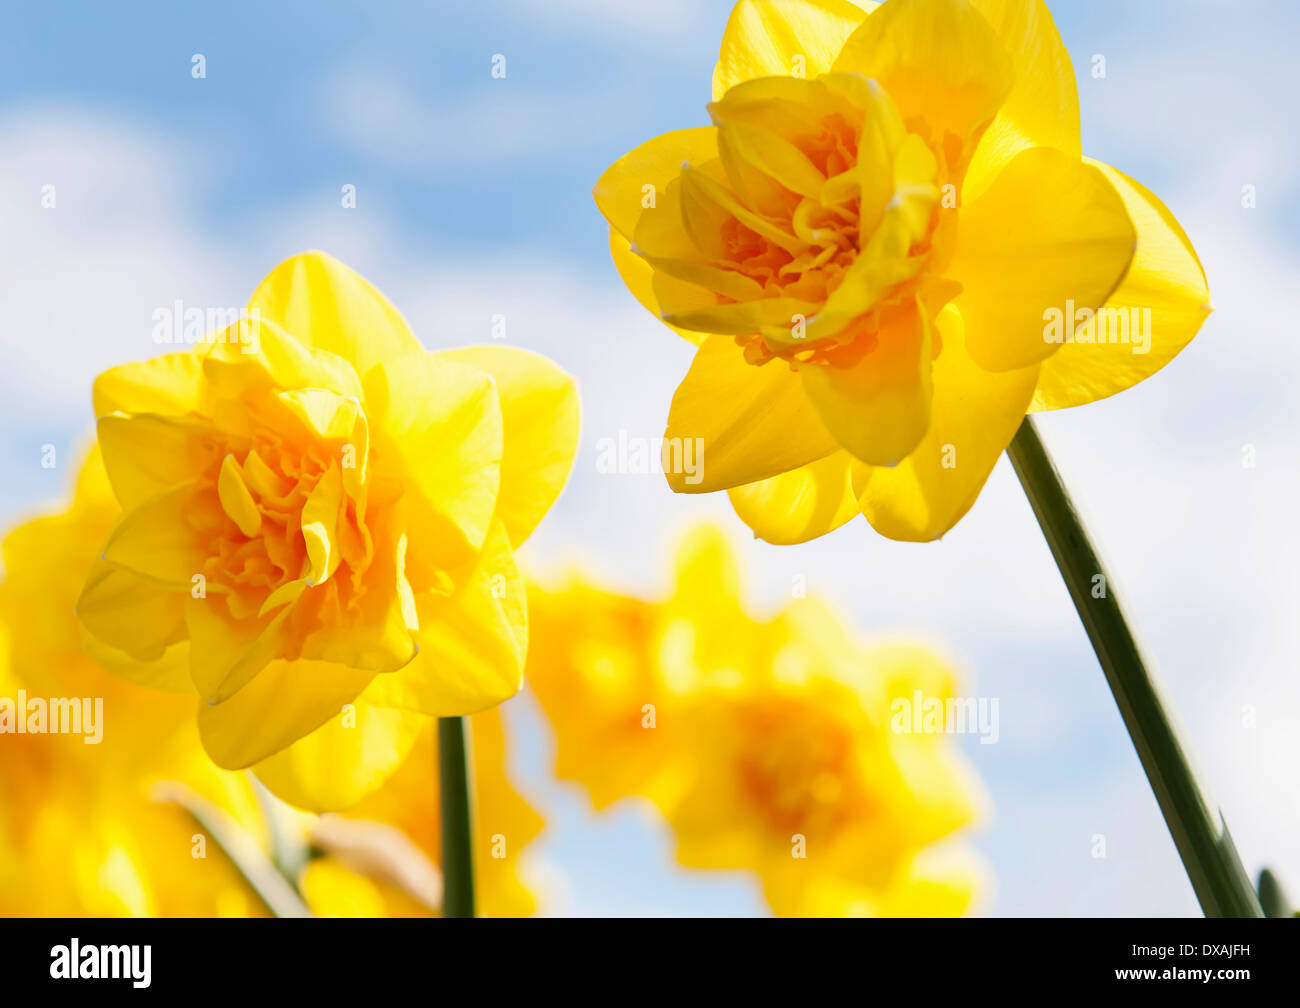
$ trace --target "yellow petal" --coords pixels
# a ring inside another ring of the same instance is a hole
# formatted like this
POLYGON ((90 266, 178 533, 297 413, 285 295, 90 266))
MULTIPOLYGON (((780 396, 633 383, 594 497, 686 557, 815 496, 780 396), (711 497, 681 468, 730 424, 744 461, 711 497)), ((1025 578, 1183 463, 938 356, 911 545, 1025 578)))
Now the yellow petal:
POLYGON ((371 706, 360 697, 356 703, 328 719, 320 728, 253 767, 254 774, 276 795, 293 806, 320 813, 347 809, 381 786, 409 754, 420 731, 428 721, 423 715, 371 706))
POLYGON ((689 529, 673 550, 673 587, 671 595, 658 614, 659 634, 641 645, 651 652, 651 660, 661 664, 659 675, 669 690, 687 696, 697 693, 717 679, 729 680, 753 671, 750 660, 757 650, 756 636, 742 632, 753 626, 745 613, 743 595, 744 579, 731 538, 718 526, 704 522, 689 529))
POLYGON ((213 469, 222 450, 211 425, 183 417, 143 413, 132 415, 115 414, 102 417, 97 424, 98 439, 108 477, 120 506, 128 511, 161 492, 178 484, 195 480, 213 469))
POLYGON ((728 490, 730 500, 737 514, 753 531, 757 537, 773 544, 784 545, 807 542, 836 529, 860 513, 851 478, 852 458, 847 452, 836 452, 820 460, 768 479, 728 490))
POLYGON ((93 406, 97 418, 116 412, 129 413, 147 412, 178 416, 199 410, 202 360, 198 354, 187 351, 163 355, 149 360, 121 365, 103 372, 95 379, 93 387, 93 406))
POLYGON ((102 559, 95 559, 77 604, 77 614, 86 632, 96 639, 142 662, 150 662, 161 658, 167 647, 185 638, 183 596, 163 589, 128 572, 111 566, 102 559))
MULTIPOLYGON (((417 655, 414 631, 418 625, 412 590, 405 571, 406 537, 397 533, 402 518, 391 508, 388 512, 369 515, 375 543, 373 560, 365 575, 366 590, 353 604, 342 620, 334 622, 327 609, 325 625, 303 639, 302 658, 325 661, 380 673, 391 673, 403 667, 417 655)), ((310 605, 314 597, 329 586, 310 589, 299 604, 310 605)))
POLYGON ((212 398, 238 400, 250 393, 271 390, 327 389, 341 396, 360 399, 361 385, 355 363, 327 347, 314 347, 302 337, 285 329, 273 318, 238 323, 250 338, 244 342, 233 339, 217 340, 203 359, 203 373, 210 386, 209 391, 212 398))
POLYGON ((680 174, 683 164, 700 164, 718 159, 716 128, 710 126, 666 133, 643 144, 616 161, 599 179, 593 189, 593 195, 600 211, 607 221, 627 239, 632 240, 641 214, 661 208, 661 202, 670 182, 680 174))
POLYGON ((262 282, 248 303, 249 314, 256 310, 262 318, 278 324, 301 343, 334 353, 350 362, 362 376, 374 365, 422 349, 403 317, 387 298, 356 272, 324 253, 313 251, 294 256, 277 266, 262 282))
POLYGON ((202 573, 208 554, 208 544, 206 535, 193 524, 195 491, 194 484, 184 484, 159 493, 123 516, 110 535, 103 555, 110 564, 131 571, 164 587, 189 593, 194 575, 202 573))
POLYGON ((242 689, 270 663, 282 657, 291 639, 289 620, 291 608, 284 608, 274 613, 246 619, 237 619, 230 614, 224 595, 210 593, 204 598, 185 597, 185 615, 191 647, 191 676, 195 687, 207 703, 222 703, 242 689))
MULTIPOLYGON (((293 423, 300 425, 309 442, 327 449, 331 455, 330 466, 339 468, 343 490, 354 500, 361 500, 367 483, 370 447, 369 421, 356 397, 322 388, 300 388, 277 393, 270 405, 271 410, 284 410, 293 423)), ((272 476, 269 480, 266 468, 251 450, 246 457, 246 466, 251 461, 253 480, 272 485, 280 481, 272 476)))
POLYGON ((860 5, 841 0, 741 0, 733 9, 725 29, 718 62, 713 75, 713 98, 718 100, 735 84, 755 78, 774 76, 797 76, 811 79, 829 70, 844 43, 876 4, 866 0, 860 5))
POLYGON ((316 586, 325 582, 336 570, 341 560, 341 552, 336 546, 339 536, 339 525, 343 504, 342 482, 339 468, 331 464, 308 496, 303 506, 300 523, 310 566, 304 576, 309 586, 316 586))
MULTIPOLYGON (((697 249, 709 258, 717 259, 725 256, 725 246, 718 234, 728 220, 733 220, 795 256, 806 248, 806 243, 783 223, 775 222, 750 209, 730 191, 720 160, 700 166, 684 166, 680 175, 681 223, 674 222, 674 233, 680 233, 683 228, 697 249)), ((642 241, 645 222, 653 216, 647 212, 639 222, 633 241, 649 254, 658 254, 653 240, 642 241)))
MULTIPOLYGON (((629 240, 611 226, 609 236, 611 256, 620 276, 630 291, 643 306, 661 321, 664 311, 655 292, 656 271, 643 258, 632 252, 629 240)), ((704 337, 701 333, 683 329, 665 321, 667 325, 690 342, 698 345, 704 337)), ((666 278, 666 282, 672 283, 672 278, 666 278)), ((679 281, 683 287, 690 286, 679 281)))
POLYGON ((151 661, 141 661, 84 633, 83 638, 87 653, 94 661, 108 672, 148 689, 187 694, 194 693, 190 673, 189 644, 187 640, 171 645, 158 659, 151 661))
POLYGON ((1212 310, 1206 277, 1192 245, 1176 219, 1154 194, 1112 167, 1090 161, 1105 174, 1123 200, 1137 230, 1137 250, 1127 274, 1106 303, 1105 310, 1116 309, 1127 314, 1116 318, 1121 323, 1127 318, 1132 331, 1128 342, 1066 343, 1043 364, 1031 410, 1038 411, 1078 405, 1106 397, 1134 385, 1162 368, 1190 342, 1212 310), (1146 333, 1143 339, 1133 333, 1146 333))
POLYGON ((728 535, 718 526, 703 522, 689 529, 673 551, 673 571, 674 589, 668 607, 690 615, 693 620, 702 623, 708 622, 706 612, 726 613, 734 617, 740 616, 743 581, 735 550, 728 535))
POLYGON ((710 115, 721 128, 719 135, 720 154, 730 180, 737 191, 749 197, 747 203, 762 212, 778 215, 787 200, 782 197, 782 190, 816 200, 821 193, 827 179, 796 145, 760 123, 747 122, 740 118, 728 122, 728 99, 710 105, 710 115), (764 183, 765 179, 782 187, 777 190, 764 183))
POLYGON ((263 760, 317 729, 358 697, 375 674, 324 662, 276 660, 268 665, 243 688, 223 703, 211 704, 201 701, 198 706, 198 723, 202 744, 213 760, 225 769, 241 769, 263 760))
POLYGON ((1117 287, 1133 256, 1136 234, 1123 200, 1101 171, 1055 149, 1036 147, 1021 152, 1002 171, 985 193, 960 211, 957 246, 946 276, 965 288, 955 302, 962 313, 970 354, 983 368, 998 371, 1020 368, 1047 359, 1061 344, 1052 340, 1052 318, 1100 307, 1117 287))
MULTIPOLYGON (((482 544, 494 513, 499 489, 503 448, 503 421, 499 398, 491 376, 483 371, 424 351, 378 366, 367 374, 365 382, 366 404, 373 439, 383 437, 424 505, 455 525, 474 549, 482 544)), ((420 549, 418 516, 413 514, 413 548, 420 549)))
POLYGON ((519 548, 554 503, 569 476, 577 449, 580 417, 578 392, 573 378, 546 358, 526 350, 491 345, 462 348, 437 353, 438 357, 467 364, 491 375, 496 385, 502 413, 504 443, 496 514, 514 546, 519 548))
POLYGON ((855 483, 863 513, 878 532, 894 540, 925 542, 941 537, 969 510, 996 462, 1022 420, 1035 385, 1038 366, 996 373, 983 371, 967 353, 960 317, 951 305, 941 313, 937 324, 943 347, 934 364, 930 427, 913 452, 895 468, 858 466, 855 483))
POLYGON ((307 432, 319 440, 340 440, 350 438, 354 435, 358 422, 362 416, 357 398, 324 388, 296 388, 276 395, 276 402, 290 411, 307 432))
POLYGON ((520 689, 527 643, 526 593, 504 530, 498 523, 485 543, 477 564, 451 596, 420 595, 416 598, 419 614, 419 655, 402 670, 378 678, 367 696, 372 703, 417 711, 434 716, 459 716, 487 709, 514 695, 520 689))
POLYGON ((876 335, 876 345, 851 366, 805 364, 798 367, 802 385, 826 427, 843 447, 865 464, 893 466, 914 448, 928 428, 931 391, 931 337, 924 312, 914 300, 902 313, 882 323, 876 335))
POLYGON ((297 885, 313 915, 317 917, 370 919, 388 916, 389 907, 384 892, 379 884, 359 874, 333 857, 327 855, 313 858, 304 866, 297 879, 297 885))
POLYGON ((982 193, 999 169, 1020 151, 1031 146, 1048 146, 1076 156, 1080 155, 1080 122, 1076 82, 1071 60, 1044 0, 971 0, 1001 40, 1015 67, 1015 83, 977 148, 962 188, 962 200, 969 203, 982 193))
POLYGON ((991 25, 967 0, 891 0, 873 11, 848 39, 834 64, 834 70, 860 73, 879 82, 909 123, 909 128, 954 158, 993 118, 1015 82, 1011 60, 991 25))
POLYGON ((761 332, 772 342, 791 344, 798 338, 793 333, 803 331, 803 339, 808 339, 807 324, 801 329, 795 324, 802 320, 812 323, 818 320, 817 313, 823 306, 815 302, 783 297, 773 297, 738 303, 712 303, 687 310, 678 309, 666 315, 665 322, 705 334, 746 335, 761 332))
POLYGON ((839 445, 823 425, 806 396, 798 376, 779 360, 758 367, 745 362, 741 350, 727 336, 707 336, 672 400, 664 449, 667 480, 675 492, 703 493, 756 482, 811 462, 836 450, 839 445))
POLYGON ((221 465, 217 483, 218 496, 224 512, 239 528, 241 533, 248 538, 256 537, 261 531, 261 515, 250 491, 242 478, 240 465, 233 454, 227 454, 221 465))

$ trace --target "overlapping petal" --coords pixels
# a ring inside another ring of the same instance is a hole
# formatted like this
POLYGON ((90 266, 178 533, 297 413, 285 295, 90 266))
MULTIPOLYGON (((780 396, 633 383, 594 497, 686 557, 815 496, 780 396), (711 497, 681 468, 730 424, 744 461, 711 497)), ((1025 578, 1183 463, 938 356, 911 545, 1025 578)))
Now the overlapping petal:
POLYGON ((1123 200, 1137 233, 1137 248, 1127 274, 1107 300, 1103 309, 1124 314, 1115 317, 1123 334, 1125 324, 1131 331, 1127 340, 1065 343, 1043 363, 1031 410, 1047 410, 1083 404, 1121 392, 1160 370, 1190 342, 1211 312, 1210 295, 1204 271, 1187 235, 1172 214, 1154 194, 1112 167, 1095 162, 1089 162, 1102 172, 1123 200))
POLYGON ((274 794, 292 805, 320 813, 346 810, 380 787, 406 759, 428 719, 406 711, 371 706, 360 697, 354 705, 347 705, 319 728, 284 749, 254 765, 254 773, 274 794))
POLYGON ((733 9, 725 28, 718 61, 713 75, 713 98, 718 99, 732 86, 750 79, 773 76, 813 77, 830 69, 844 43, 876 4, 866 0, 858 4, 843 0, 741 0, 733 9))
POLYGON ((995 371, 1021 368, 1048 358, 1061 345, 1047 338, 1050 313, 1101 308, 1123 277, 1134 254, 1136 234, 1123 200, 1101 171, 1052 148, 1034 147, 1017 154, 982 196, 962 209, 959 240, 947 275, 964 286, 956 303, 962 314, 969 352, 983 367, 995 371), (1007 220, 1017 220, 1017 228, 1007 228, 1007 220))
POLYGON ((241 769, 259 763, 321 727, 355 700, 374 677, 374 673, 318 661, 276 659, 264 667, 237 692, 221 703, 198 703, 198 727, 203 746, 216 764, 228 769, 241 769))
POLYGON ((579 435, 579 404, 574 379, 546 358, 532 352, 506 347, 481 346, 439 352, 438 357, 467 364, 491 376, 498 390, 503 426, 503 450, 496 513, 514 547, 521 547, 559 495, 568 477, 579 435))
MULTIPOLYGON (((473 549, 481 547, 494 514, 500 485, 503 448, 503 424, 499 394, 489 373, 430 352, 421 351, 381 364, 366 375, 366 406, 377 430, 387 436, 386 446, 415 491, 412 507, 450 523, 473 549)), ((424 548, 427 536, 418 520, 412 536, 412 546, 417 555, 424 548)))
POLYGON ((934 148, 946 155, 951 165, 963 167, 975 149, 973 143, 993 119, 1015 85, 1015 65, 992 26, 968 0, 890 0, 876 9, 846 41, 834 64, 834 70, 860 73, 879 82, 901 110, 934 148))
POLYGON ((1080 155, 1080 121, 1077 90, 1072 62, 1044 0, 971 0, 1002 42, 1014 68, 1014 83, 978 146, 964 181, 962 198, 968 202, 978 197, 1006 163, 1029 146, 1051 147, 1076 157, 1080 155))
POLYGON ((849 453, 841 451, 774 477, 728 490, 729 497, 738 517, 750 527, 758 538, 777 545, 795 544, 809 541, 836 529, 860 513, 851 478, 853 461, 849 453))
POLYGON ((450 595, 425 594, 417 600, 419 612, 418 655, 409 665, 376 681, 370 693, 371 702, 441 716, 476 712, 502 702, 520 689, 528 638, 525 590, 503 526, 495 524, 473 568, 464 575, 450 595))
POLYGON ((926 433, 909 456, 893 468, 858 466, 853 477, 863 514, 877 531, 894 540, 925 542, 941 537, 970 509, 998 458, 1020 424, 1034 391, 1039 366, 1000 372, 984 371, 968 352, 960 314, 951 306, 940 316, 938 324, 943 348, 934 363, 931 421, 926 433))
POLYGON ((701 493, 738 486, 779 474, 830 454, 839 446, 804 395, 798 376, 778 360, 757 371, 745 363, 740 350, 725 336, 709 336, 700 347, 689 372, 674 395, 665 438, 700 444, 701 471, 695 475, 664 466, 670 485, 679 492, 701 493))
POLYGON ((308 252, 288 259, 266 277, 250 299, 248 309, 292 334, 304 345, 328 351, 349 361, 362 376, 373 366, 421 350, 421 346, 396 308, 375 288, 356 272, 322 252, 308 252))

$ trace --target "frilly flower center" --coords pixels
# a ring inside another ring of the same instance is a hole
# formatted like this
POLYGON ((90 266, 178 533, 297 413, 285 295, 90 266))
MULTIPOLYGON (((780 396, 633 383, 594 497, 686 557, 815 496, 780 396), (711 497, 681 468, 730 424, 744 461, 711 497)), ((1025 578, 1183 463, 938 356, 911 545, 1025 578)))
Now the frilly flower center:
POLYGON ((372 452, 347 440, 298 437, 261 426, 247 436, 213 430, 208 447, 212 457, 194 495, 191 524, 212 545, 202 570, 208 592, 223 599, 231 617, 239 621, 264 614, 303 596, 293 615, 302 632, 340 620, 360 604, 367 591, 365 576, 375 557, 375 541, 365 516, 387 503, 377 498, 373 481, 366 481, 364 467, 376 463, 372 452))
POLYGON ((853 807, 862 797, 855 766, 856 741, 845 726, 810 709, 801 711, 802 704, 779 700, 767 702, 755 701, 747 712, 747 729, 758 743, 739 747, 743 755, 737 772, 741 787, 776 835, 786 838, 793 834, 828 836, 860 810, 853 807), (799 724, 802 717, 816 720, 799 724))
POLYGON ((879 329, 920 295, 932 316, 955 294, 955 285, 938 278, 952 244, 955 214, 942 214, 951 164, 964 153, 948 141, 931 146, 924 123, 905 123, 888 95, 874 81, 852 73, 826 73, 814 79, 763 78, 738 84, 708 108, 718 131, 719 160, 685 166, 663 196, 669 214, 644 213, 632 245, 666 279, 655 286, 666 320, 687 329, 733 335, 751 364, 764 364, 778 357, 792 364, 853 365, 876 346, 879 329))

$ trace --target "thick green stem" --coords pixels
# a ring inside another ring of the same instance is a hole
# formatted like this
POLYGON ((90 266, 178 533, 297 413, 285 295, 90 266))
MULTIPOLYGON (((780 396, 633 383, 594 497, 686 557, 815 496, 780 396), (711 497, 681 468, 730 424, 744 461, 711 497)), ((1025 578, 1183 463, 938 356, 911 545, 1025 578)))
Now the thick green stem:
POLYGON ((1025 419, 1007 450, 1099 661, 1205 916, 1210 917, 1263 917, 1253 886, 1242 866, 1221 813, 1198 782, 1182 740, 1125 617, 1111 582, 1030 417, 1025 419))
POLYGON ((475 917, 471 840, 471 818, 467 729, 464 717, 439 718, 438 725, 438 739, 444 917, 475 917))

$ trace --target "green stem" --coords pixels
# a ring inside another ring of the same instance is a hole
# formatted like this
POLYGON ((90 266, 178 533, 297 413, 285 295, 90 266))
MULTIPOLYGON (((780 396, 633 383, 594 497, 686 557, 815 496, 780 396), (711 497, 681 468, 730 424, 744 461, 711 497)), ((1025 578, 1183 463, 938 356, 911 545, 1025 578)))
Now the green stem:
POLYGON ((438 719, 438 737, 443 888, 443 917, 475 917, 472 861, 467 727, 463 717, 438 719))
POLYGON ((1099 661, 1205 916, 1210 917, 1263 917, 1253 886, 1242 866, 1223 817, 1195 776, 1182 740, 1125 617, 1108 576, 1078 514, 1030 418, 1026 418, 1008 448, 1009 457, 1031 505, 1099 661))
POLYGON ((1273 872, 1266 868, 1259 873, 1257 888, 1260 902, 1266 916, 1270 918, 1289 918, 1293 916, 1293 912, 1290 908, 1286 895, 1273 872))

